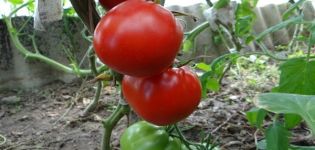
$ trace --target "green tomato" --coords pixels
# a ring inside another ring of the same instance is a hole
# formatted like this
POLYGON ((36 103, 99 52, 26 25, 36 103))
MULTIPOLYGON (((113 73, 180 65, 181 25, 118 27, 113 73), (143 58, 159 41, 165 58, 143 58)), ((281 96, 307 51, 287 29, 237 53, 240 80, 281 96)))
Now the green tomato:
POLYGON ((185 146, 183 145, 179 139, 168 136, 170 135, 163 129, 164 128, 159 126, 153 125, 144 121, 140 121, 132 125, 128 128, 125 130, 120 139, 121 150, 187 150, 185 146))

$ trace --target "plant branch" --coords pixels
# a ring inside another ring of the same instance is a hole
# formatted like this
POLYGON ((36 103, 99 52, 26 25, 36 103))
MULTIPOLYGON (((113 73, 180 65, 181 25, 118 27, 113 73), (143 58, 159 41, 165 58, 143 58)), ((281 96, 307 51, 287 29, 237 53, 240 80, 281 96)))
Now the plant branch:
POLYGON ((266 56, 268 56, 273 59, 280 61, 285 61, 288 59, 286 58, 280 58, 276 56, 266 48, 266 47, 261 41, 257 41, 258 46, 259 46, 266 56))
POLYGON ((307 51, 307 56, 306 57, 307 61, 309 61, 311 56, 311 52, 312 42, 313 37, 314 39, 313 35, 310 35, 308 42, 307 51))
MULTIPOLYGON (((4 16, 3 17, 4 20, 8 30, 9 35, 11 39, 15 46, 22 55, 27 59, 37 59, 57 69, 67 73, 75 74, 78 72, 72 68, 58 62, 39 53, 33 53, 24 47, 22 43, 20 41, 18 37, 19 34, 13 26, 12 24, 11 17, 12 15, 22 8, 26 6, 32 1, 30 1, 24 4, 12 11, 8 17, 4 16)), ((87 69, 79 69, 78 71, 80 76, 87 76, 91 74, 92 72, 91 70, 87 69)), ((99 70, 106 70, 106 68, 107 67, 103 66, 99 68, 97 69, 99 70)))
POLYGON ((21 5, 15 9, 10 13, 8 17, 10 18, 15 14, 21 9, 25 7, 31 3, 35 1, 33 0, 31 0, 21 5))
MULTIPOLYGON (((82 115, 85 116, 90 112, 94 110, 96 107, 98 103, 100 97, 102 86, 102 81, 97 81, 97 85, 93 101, 87 106, 82 115)), ((95 55, 93 50, 92 49, 92 45, 91 48, 89 50, 89 57, 90 67, 95 77, 98 76, 99 73, 98 73, 95 62, 95 55)))
MULTIPOLYGON (((110 140, 111 138, 112 131, 113 129, 121 118, 126 115, 130 112, 130 108, 129 106, 125 104, 119 103, 117 107, 114 112, 109 117, 102 121, 103 126, 104 130, 102 141, 102 150, 111 150, 110 140)), ((130 142, 132 142, 131 140, 130 142)))
POLYGON ((208 21, 204 22, 199 25, 192 30, 184 34, 186 35, 185 40, 194 40, 197 36, 198 35, 203 31, 209 27, 211 25, 207 22, 208 21))
POLYGON ((200 149, 205 149, 205 145, 199 143, 195 143, 190 141, 186 139, 184 135, 183 135, 181 131, 177 125, 178 124, 174 124, 175 131, 176 131, 178 135, 178 139, 179 137, 186 147, 187 148, 190 150, 194 150, 189 146, 191 145, 195 146, 197 149, 202 148, 200 149))

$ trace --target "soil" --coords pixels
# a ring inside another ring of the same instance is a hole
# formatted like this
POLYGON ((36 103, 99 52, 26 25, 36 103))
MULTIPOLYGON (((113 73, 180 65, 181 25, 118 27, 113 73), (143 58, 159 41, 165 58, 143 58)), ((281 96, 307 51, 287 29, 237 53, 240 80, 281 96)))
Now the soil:
MULTIPOLYGON (((60 150, 96 150, 100 149, 102 133, 103 132, 101 122, 105 118, 114 110, 119 98, 115 88, 109 86, 104 88, 97 109, 87 117, 79 117, 86 106, 92 101, 94 93, 94 84, 82 80, 78 80, 71 83, 54 82, 37 89, 0 91, 0 134, 6 138, 6 142, 2 145, 0 145, 0 149, 7 150, 31 150, 35 149, 60 150)), ((241 91, 227 83, 223 83, 223 87, 219 93, 209 93, 208 97, 203 100, 196 111, 186 119, 180 122, 180 126, 185 129, 184 133, 190 140, 200 140, 201 133, 212 134, 213 140, 223 150, 247 150, 256 149, 254 137, 259 140, 263 137, 258 133, 256 137, 254 134, 257 129, 250 127, 245 117, 245 111, 252 107, 252 103, 248 101, 248 94, 241 91)), ((115 149, 119 149, 119 137, 124 129, 128 126, 125 116, 119 123, 113 132, 112 143, 115 149)))

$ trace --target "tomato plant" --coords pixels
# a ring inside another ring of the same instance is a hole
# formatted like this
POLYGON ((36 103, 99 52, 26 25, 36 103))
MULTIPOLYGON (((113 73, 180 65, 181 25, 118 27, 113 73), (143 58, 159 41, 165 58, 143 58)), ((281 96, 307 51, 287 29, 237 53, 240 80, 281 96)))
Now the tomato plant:
POLYGON ((112 8, 121 3, 127 0, 99 0, 99 2, 102 6, 103 7, 108 10, 112 9, 112 8))
POLYGON ((154 76, 141 78, 141 77, 124 76, 122 83, 122 90, 125 97, 127 101, 137 114, 147 121, 153 123, 157 125, 167 125, 175 123, 183 119, 192 113, 196 108, 200 101, 201 97, 201 86, 197 77, 197 76, 186 67, 180 68, 170 68, 166 71, 160 74, 154 76))
POLYGON ((100 21, 96 28, 94 36, 94 45, 95 51, 100 60, 114 70, 120 73, 135 76, 150 76, 161 72, 167 69, 172 63, 180 47, 183 37, 183 31, 181 25, 176 20, 171 12, 159 5, 152 2, 141 1, 141 0, 136 1, 130 0, 132 1, 127 1, 110 10, 100 21))
POLYGON ((182 143, 179 139, 171 137, 163 128, 163 127, 156 126, 148 123, 144 121, 140 121, 132 125, 125 130, 122 135, 120 139, 120 143, 121 147, 122 150, 187 150, 187 148, 182 143))

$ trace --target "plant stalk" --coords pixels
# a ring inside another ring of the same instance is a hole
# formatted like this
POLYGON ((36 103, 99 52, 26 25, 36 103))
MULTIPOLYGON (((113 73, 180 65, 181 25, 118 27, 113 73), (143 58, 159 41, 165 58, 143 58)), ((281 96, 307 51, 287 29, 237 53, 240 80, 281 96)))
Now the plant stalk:
MULTIPOLYGON (((102 86, 102 81, 100 80, 101 81, 97 81, 97 86, 94 97, 93 101, 87 106, 82 115, 84 116, 88 115, 89 112, 93 111, 96 107, 98 103, 100 97, 102 86)), ((95 77, 97 77, 99 73, 97 70, 96 65, 95 56, 94 52, 92 48, 92 45, 89 50, 89 57, 90 67, 95 77)))
MULTIPOLYGON (((79 73, 80 76, 88 76, 92 74, 92 71, 89 69, 79 69, 78 72, 73 68, 71 67, 69 67, 58 62, 39 53, 33 53, 31 52, 23 46, 18 37, 18 31, 17 33, 14 27, 13 28, 12 22, 10 16, 9 18, 4 16, 3 18, 5 22, 8 29, 9 35, 12 41, 21 54, 27 59, 36 59, 41 61, 57 69, 67 73, 74 74, 79 73)), ((106 70, 106 68, 107 67, 103 66, 97 69, 100 71, 103 70, 106 70)))
POLYGON ((115 110, 109 117, 102 121, 103 126, 104 130, 102 141, 102 150, 111 150, 110 139, 111 139, 112 131, 113 129, 121 118, 126 115, 130 112, 130 108, 129 105, 123 104, 121 103, 120 102, 115 110))

